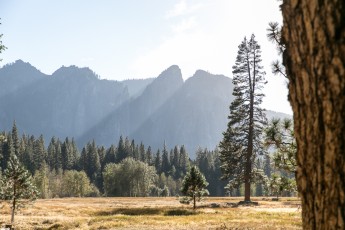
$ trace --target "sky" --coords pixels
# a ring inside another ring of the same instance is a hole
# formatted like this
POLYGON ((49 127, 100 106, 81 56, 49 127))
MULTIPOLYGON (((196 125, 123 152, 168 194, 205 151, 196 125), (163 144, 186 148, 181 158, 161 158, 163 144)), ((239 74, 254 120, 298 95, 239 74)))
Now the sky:
POLYGON ((31 64, 44 73, 51 74, 60 67, 73 65, 90 68, 104 79, 120 80, 156 77, 171 65, 179 65, 184 79, 191 77, 199 68, 214 74, 222 74, 232 78, 232 69, 237 54, 238 46, 245 37, 250 37, 253 32, 262 49, 262 57, 268 83, 264 88, 265 97, 262 106, 267 109, 292 114, 291 108, 287 100, 287 81, 281 76, 273 76, 270 66, 273 61, 279 58, 274 45, 266 39, 266 29, 270 21, 282 23, 282 19, 278 0, 93 0, 33 0, 29 1, 17 0, 0 0, 0 34, 3 34, 2 40, 7 49, 0 56, 2 60, 0 66, 20 59, 31 64))

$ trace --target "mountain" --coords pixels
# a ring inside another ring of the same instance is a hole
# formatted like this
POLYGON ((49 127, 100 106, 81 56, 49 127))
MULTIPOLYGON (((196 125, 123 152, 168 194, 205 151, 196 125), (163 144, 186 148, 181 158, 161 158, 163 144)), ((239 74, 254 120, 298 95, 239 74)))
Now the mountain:
POLYGON ((185 145, 190 153, 194 153, 199 146, 205 148, 214 149, 221 139, 226 127, 229 102, 232 100, 232 84, 231 79, 221 75, 213 75, 199 69, 193 76, 186 81, 180 89, 143 124, 140 128, 130 136, 136 140, 140 140, 152 146, 159 147, 163 145, 164 140, 169 147, 177 145, 185 145))
POLYGON ((121 82, 127 87, 128 91, 130 97, 133 98, 140 96, 148 85, 151 84, 154 79, 155 78, 149 78, 145 79, 137 79, 125 80, 121 82))
MULTIPOLYGON (((84 144, 87 140, 94 139, 100 144, 109 145, 115 141, 120 135, 132 137, 132 134, 158 110, 183 84, 183 80, 181 72, 178 66, 172 66, 163 72, 147 86, 140 96, 130 100, 104 119, 100 124, 93 128, 78 140, 84 144)), ((150 145, 148 142, 144 144, 150 145)), ((142 141, 140 138, 138 141, 142 141)))
MULTIPOLYGON (((169 149, 176 145, 184 145, 192 158, 197 147, 214 149, 222 138, 222 132, 226 129, 229 106, 233 98, 232 93, 233 87, 231 79, 222 75, 214 75, 199 69, 191 78, 184 81, 179 67, 174 65, 163 71, 158 77, 144 80, 126 80, 121 82, 117 81, 103 80, 89 68, 80 68, 75 66, 63 67, 57 70, 51 75, 44 74, 28 63, 19 60, 0 69, 0 130, 10 130, 15 119, 19 129, 25 133, 36 135, 44 134, 47 143, 52 136, 60 138, 74 137, 80 147, 84 146, 87 142, 94 139, 97 144, 108 146, 112 144, 117 144, 120 136, 129 137, 138 143, 143 142, 146 146, 150 145, 154 150, 162 147, 165 142, 169 149)), ((268 117, 290 117, 288 115, 267 110, 268 117)))
POLYGON ((273 118, 286 119, 284 118, 292 119, 292 115, 287 114, 279 112, 268 110, 266 112, 266 116, 268 120, 271 120, 273 118))
POLYGON ((0 98, 0 118, 1 122, 0 127, 3 130, 10 130, 14 119, 22 131, 29 134, 38 135, 42 134, 47 138, 54 136, 62 138, 68 136, 72 136, 76 137, 82 135, 91 126, 95 125, 130 97, 128 92, 123 84, 115 81, 100 80, 97 75, 87 68, 79 68, 75 66, 66 67, 62 67, 56 71, 50 76, 44 75, 40 72, 33 69, 31 65, 25 64, 21 61, 18 61, 13 64, 3 67, 0 71, 0 82, 2 82, 2 89, 11 88, 7 93, 0 98), (6 68, 5 74, 1 73, 6 68))
POLYGON ((21 89, 33 84, 47 76, 42 73, 30 64, 26 63, 21 60, 17 60, 15 63, 5 65, 4 67, 0 69, 0 82, 1 88, 0 93, 0 97, 3 97, 7 95, 12 93, 21 91, 21 89))

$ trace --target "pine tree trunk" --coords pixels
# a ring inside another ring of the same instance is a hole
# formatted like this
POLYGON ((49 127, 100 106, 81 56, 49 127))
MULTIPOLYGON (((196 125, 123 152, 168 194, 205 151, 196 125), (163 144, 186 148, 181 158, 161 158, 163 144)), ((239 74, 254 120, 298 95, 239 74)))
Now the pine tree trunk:
MULTIPOLYGON (((253 76, 251 76, 251 70, 250 66, 249 59, 247 59, 248 73, 249 82, 248 82, 250 89, 250 95, 249 122, 248 143, 248 147, 246 156, 245 175, 245 197, 244 201, 246 202, 250 202, 251 182, 252 165, 253 145, 253 134, 254 128, 253 124, 254 100, 255 80, 255 65, 254 67, 253 76)), ((255 59, 254 62, 255 64, 255 59)))
POLYGON ((289 98, 294 114, 294 125, 298 149, 297 154, 297 182, 302 201, 302 208, 303 228, 308 229, 345 229, 345 221, 345 4, 344 0, 329 0, 325 1, 311 0, 285 0, 282 6, 283 17, 284 21, 282 35, 286 49, 283 56, 283 60, 289 80, 289 98))
POLYGON ((250 122, 249 127, 248 144, 248 148, 246 157, 245 174, 245 197, 244 201, 246 202, 250 202, 251 182, 252 163, 253 147, 253 99, 252 97, 254 96, 251 96, 250 105, 250 119, 249 117, 250 122))
MULTIPOLYGON (((249 128, 249 132, 248 148, 246 157, 245 174, 245 189, 244 193, 245 196, 244 201, 249 202, 250 202, 251 183, 250 176, 251 178, 252 164, 251 166, 252 162, 251 162, 253 151, 253 128, 252 121, 249 128)), ((252 115, 252 110, 251 113, 252 115)), ((252 120, 251 118, 250 120, 252 120)))
POLYGON ((194 211, 196 207, 196 197, 194 193, 193 195, 193 207, 194 211))
POLYGON ((11 217, 11 224, 15 223, 14 222, 14 218, 16 205, 16 198, 13 198, 12 204, 11 217))

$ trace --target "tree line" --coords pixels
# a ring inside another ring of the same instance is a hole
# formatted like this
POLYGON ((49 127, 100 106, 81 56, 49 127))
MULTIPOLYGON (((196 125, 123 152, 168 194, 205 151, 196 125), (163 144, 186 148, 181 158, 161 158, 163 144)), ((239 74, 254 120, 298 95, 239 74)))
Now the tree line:
MULTIPOLYGON (((192 165, 198 167, 208 183, 208 190, 211 196, 221 196, 228 195, 239 196, 244 194, 244 187, 224 189, 229 181, 220 179, 223 174, 221 168, 222 162, 218 148, 211 150, 199 148, 196 152, 196 158, 192 161, 184 146, 168 149, 164 142, 162 148, 155 151, 141 143, 137 144, 132 140, 121 136, 117 145, 114 144, 107 148, 96 144, 95 141, 89 141, 80 152, 74 139, 66 138, 62 141, 58 138, 52 137, 49 143, 45 144, 43 135, 38 137, 26 135, 19 136, 15 121, 12 130, 6 133, 2 133, 0 143, 1 173, 8 167, 11 155, 15 155, 23 166, 32 176, 34 184, 37 188, 41 198, 88 196, 181 196, 181 188, 183 179, 192 165)), ((280 174, 272 165, 270 157, 262 157, 256 161, 267 177, 271 177, 271 171, 275 170, 280 174)), ((273 190, 268 187, 259 182, 251 191, 254 196, 271 195, 273 190)))

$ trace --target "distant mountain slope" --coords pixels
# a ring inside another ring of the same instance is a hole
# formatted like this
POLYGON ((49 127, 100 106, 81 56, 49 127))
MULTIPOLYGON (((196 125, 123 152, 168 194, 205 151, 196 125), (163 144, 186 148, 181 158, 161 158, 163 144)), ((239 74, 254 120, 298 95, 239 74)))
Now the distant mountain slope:
POLYGON ((49 138, 54 135, 62 138, 66 136, 77 136, 81 135, 91 126, 96 124, 129 98, 128 93, 125 88, 121 83, 113 81, 99 80, 97 76, 88 68, 78 68, 74 66, 68 67, 62 67, 50 76, 42 77, 42 73, 38 72, 34 76, 28 75, 33 79, 31 84, 24 84, 20 87, 14 88, 13 85, 13 73, 16 79, 27 78, 27 72, 33 71, 29 65, 23 67, 21 61, 7 67, 7 72, 12 73, 7 75, 1 75, 0 69, 0 79, 4 79, 2 87, 7 88, 12 88, 13 90, 0 98, 0 119, 1 121, 0 128, 6 130, 10 129, 14 120, 16 120, 18 127, 26 133, 37 135, 44 134, 45 138, 49 138))
POLYGON ((98 125, 94 127, 82 137, 79 139, 82 144, 89 140, 94 138, 99 143, 105 145, 109 145, 119 138, 120 135, 127 136, 132 136, 132 133, 140 127, 159 108, 183 85, 183 80, 181 72, 178 66, 172 66, 164 71, 148 85, 139 97, 132 99, 125 103, 111 114, 98 125))
POLYGON ((275 111, 268 110, 267 112, 266 110, 266 116, 268 120, 271 120, 273 118, 285 119, 286 118, 291 119, 293 118, 292 115, 279 112, 275 112, 275 111))
MULTIPOLYGON (((215 75, 199 70, 190 78, 184 82, 182 76, 180 68, 174 65, 162 72, 157 78, 144 80, 128 80, 120 82, 116 81, 102 80, 89 68, 79 68, 75 66, 62 67, 50 75, 45 75, 28 63, 19 60, 0 69, 0 130, 10 130, 15 119, 19 129, 28 134, 38 135, 43 134, 47 143, 52 136, 63 138, 67 136, 75 138, 80 148, 93 138, 100 145, 118 144, 120 135, 129 137, 137 142, 143 142, 146 146, 150 145, 154 150, 163 146, 164 142, 171 148, 176 145, 185 145, 192 158, 197 147, 214 149, 222 138, 222 132, 226 129, 229 106, 233 98, 232 94, 233 86, 231 79, 222 75, 215 75)), ((268 118, 277 117, 292 117, 288 115, 271 111, 266 111, 268 118)))
POLYGON ((133 98, 140 96, 148 85, 151 84, 154 79, 155 78, 150 78, 146 79, 139 79, 125 80, 120 82, 122 83, 127 87, 128 91, 130 97, 133 98))
POLYGON ((214 149, 222 137, 222 133, 226 127, 229 102, 232 100, 232 84, 231 79, 221 75, 213 75, 204 71, 198 70, 193 77, 189 78, 170 100, 157 110, 131 137, 137 140, 141 140, 145 143, 157 148, 162 146, 165 141, 169 148, 178 145, 185 145, 192 156, 198 147, 214 149))
POLYGON ((30 64, 26 63, 21 60, 18 60, 14 63, 8 64, 4 66, 4 67, 0 69, 0 84, 1 88, 0 93, 0 97, 10 94, 20 90, 25 87, 35 83, 40 80, 47 76, 42 73, 30 64))

